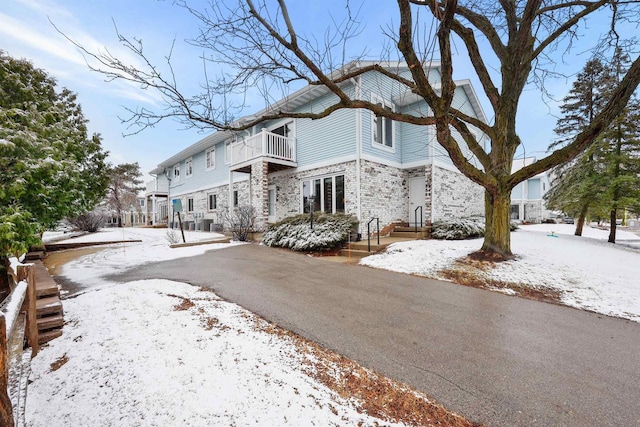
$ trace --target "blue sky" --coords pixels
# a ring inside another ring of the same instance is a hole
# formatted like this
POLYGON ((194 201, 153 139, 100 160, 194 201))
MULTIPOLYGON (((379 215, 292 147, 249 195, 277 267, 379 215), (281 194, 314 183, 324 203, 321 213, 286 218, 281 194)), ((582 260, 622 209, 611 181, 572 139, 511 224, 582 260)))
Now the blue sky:
MULTIPOLYGON (((143 106, 157 109, 162 107, 162 99, 155 93, 121 81, 106 83, 102 75, 90 71, 78 49, 62 37, 48 21, 53 21, 60 30, 92 51, 107 49, 114 54, 129 59, 134 65, 138 61, 119 45, 115 33, 114 22, 122 34, 143 39, 146 53, 161 63, 175 37, 176 43, 174 53, 175 69, 185 85, 201 81, 201 63, 197 60, 199 52, 182 42, 194 34, 196 23, 187 12, 173 5, 171 1, 143 0, 42 1, 38 0, 4 0, 0 11, 0 47, 14 57, 27 58, 37 67, 45 70, 58 80, 58 84, 77 93, 85 115, 90 120, 89 129, 102 135, 104 148, 109 151, 111 163, 139 162, 145 174, 162 161, 207 135, 194 130, 185 130, 183 125, 169 120, 135 135, 123 137, 128 131, 118 118, 127 116, 124 106, 132 108, 143 106)), ((558 107, 557 102, 544 102, 538 89, 531 87, 526 90, 521 102, 518 129, 524 145, 517 155, 542 157, 552 138, 558 107)), ((395 2, 370 1, 365 1, 362 17, 366 24, 358 42, 360 47, 368 46, 373 55, 379 50, 383 40, 381 28, 399 20, 395 2), (365 7, 374 4, 375 8, 365 7)), ((305 2, 305 7, 299 7, 299 2, 291 1, 297 22, 308 31, 324 32, 328 10, 333 10, 336 15, 342 13, 344 2, 335 0, 305 2)), ((456 79, 471 78, 490 120, 492 113, 483 97, 465 56, 460 53, 454 61, 456 79)), ((558 101, 566 94, 572 81, 560 79, 549 83, 546 88, 558 101)), ((568 73, 578 73, 588 58, 585 53, 570 61, 560 62, 558 67, 568 73)), ((609 21, 605 16, 591 21, 589 29, 583 30, 581 40, 573 51, 580 52, 580 44, 592 42, 588 35, 609 21)), ((264 107, 255 101, 245 114, 249 114, 264 107)))

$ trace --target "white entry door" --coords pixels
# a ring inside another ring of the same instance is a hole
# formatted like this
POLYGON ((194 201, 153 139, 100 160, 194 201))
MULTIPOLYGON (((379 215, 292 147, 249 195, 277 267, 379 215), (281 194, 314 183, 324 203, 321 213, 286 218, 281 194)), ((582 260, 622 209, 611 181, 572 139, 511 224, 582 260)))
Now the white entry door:
POLYGON ((408 211, 409 222, 411 226, 415 226, 417 217, 417 225, 424 224, 425 213, 424 210, 426 194, 426 181, 424 176, 418 177, 409 179, 409 213, 408 211), (422 209, 417 209, 418 207, 422 207, 422 209))

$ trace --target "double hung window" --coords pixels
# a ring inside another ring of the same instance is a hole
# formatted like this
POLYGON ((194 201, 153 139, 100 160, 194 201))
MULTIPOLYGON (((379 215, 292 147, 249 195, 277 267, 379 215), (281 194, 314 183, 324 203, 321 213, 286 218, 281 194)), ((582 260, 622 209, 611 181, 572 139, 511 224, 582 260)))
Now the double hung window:
POLYGON ((205 168, 206 170, 210 170, 215 168, 215 147, 210 147, 212 148, 207 149, 205 153, 205 168))
POLYGON ((176 182, 180 180, 180 165, 179 163, 175 165, 174 164, 173 173, 173 180, 176 182))
MULTIPOLYGON (((393 120, 389 118, 372 114, 372 141, 373 145, 382 148, 393 150, 394 148, 394 140, 395 126, 393 120)), ((374 94, 372 94, 372 102, 381 108, 390 112, 394 111, 393 105, 374 94)))
POLYGON ((185 177, 189 177, 193 175, 193 158, 189 158, 185 160, 185 177))

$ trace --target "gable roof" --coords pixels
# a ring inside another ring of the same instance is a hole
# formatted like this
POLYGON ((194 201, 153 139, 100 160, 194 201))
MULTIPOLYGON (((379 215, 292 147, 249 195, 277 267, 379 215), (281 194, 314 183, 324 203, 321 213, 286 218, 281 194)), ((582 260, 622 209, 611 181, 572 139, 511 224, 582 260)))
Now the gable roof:
MULTIPOLYGON (((308 85, 253 114, 246 115, 238 119, 234 124, 241 124, 271 112, 279 110, 286 106, 290 110, 294 110, 331 91, 324 85, 308 85)), ((223 130, 214 132, 160 163, 156 168, 149 172, 152 176, 163 172, 166 168, 171 167, 181 161, 232 137, 236 132, 227 130, 223 130)), ((398 70, 410 69, 405 61, 352 61, 329 74, 329 78, 336 78, 357 69, 380 64, 383 68, 398 70)), ((460 80, 455 82, 457 86, 462 86, 471 102, 473 108, 479 118, 486 122, 486 117, 469 80, 460 80)), ((394 103, 401 105, 408 105, 414 97, 419 101, 418 96, 407 90, 403 95, 394 98, 394 103)), ((438 69, 442 66, 439 61, 430 61, 423 66, 438 69)))

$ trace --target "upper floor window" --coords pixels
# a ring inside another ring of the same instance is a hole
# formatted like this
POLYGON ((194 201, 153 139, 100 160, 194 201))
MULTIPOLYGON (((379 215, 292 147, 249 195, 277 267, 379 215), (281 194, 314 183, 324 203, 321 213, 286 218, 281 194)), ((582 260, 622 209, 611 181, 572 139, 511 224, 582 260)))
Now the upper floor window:
POLYGON ((290 122, 275 128, 270 131, 272 133, 286 137, 289 137, 291 133, 291 122, 290 122))
POLYGON ((185 177, 189 177, 193 175, 193 159, 191 158, 189 158, 185 160, 185 177))
POLYGON ((175 165, 174 164, 173 173, 173 177, 174 181, 179 181, 180 179, 180 165, 179 163, 175 165))
POLYGON ((215 147, 210 147, 212 148, 207 149, 205 153, 205 166, 206 170, 214 169, 215 167, 215 147))
MULTIPOLYGON (((395 125, 392 119, 372 114, 372 141, 374 146, 394 150, 394 137, 395 125)), ((390 103, 385 101, 380 97, 372 93, 372 102, 382 108, 391 112, 394 111, 393 105, 390 103)))

